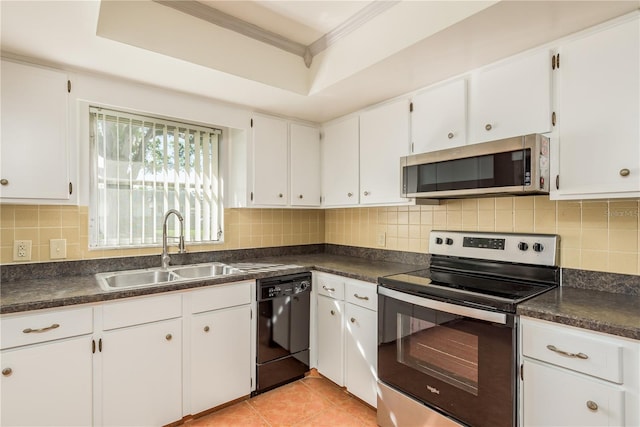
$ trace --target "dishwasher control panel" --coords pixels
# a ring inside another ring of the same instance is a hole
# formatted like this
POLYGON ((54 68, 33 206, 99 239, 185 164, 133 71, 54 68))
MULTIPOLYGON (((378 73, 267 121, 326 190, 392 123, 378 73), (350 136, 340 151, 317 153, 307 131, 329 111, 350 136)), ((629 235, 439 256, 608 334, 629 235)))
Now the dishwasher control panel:
POLYGON ((309 292, 311 289, 311 277, 308 273, 285 276, 281 276, 272 278, 262 279, 258 281, 258 300, 264 300, 294 295, 303 292, 309 292))

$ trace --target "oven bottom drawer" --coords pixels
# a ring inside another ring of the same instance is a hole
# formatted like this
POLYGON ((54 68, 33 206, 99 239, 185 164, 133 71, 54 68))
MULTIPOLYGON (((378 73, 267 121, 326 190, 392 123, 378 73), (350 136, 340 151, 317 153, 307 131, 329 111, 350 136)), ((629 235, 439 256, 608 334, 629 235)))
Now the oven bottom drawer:
POLYGON ((394 389, 379 381, 378 383, 377 424, 381 427, 413 426, 418 427, 465 427, 458 423, 434 410, 394 389))

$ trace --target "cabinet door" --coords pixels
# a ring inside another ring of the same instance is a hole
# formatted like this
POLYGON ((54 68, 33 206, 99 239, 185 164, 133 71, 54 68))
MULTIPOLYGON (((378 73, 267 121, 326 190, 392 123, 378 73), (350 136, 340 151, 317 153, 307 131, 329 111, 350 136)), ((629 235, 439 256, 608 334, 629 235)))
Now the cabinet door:
POLYGON ((466 79, 458 79, 420 93, 413 97, 412 102, 413 107, 411 115, 411 130, 412 152, 417 153, 428 152, 465 145, 466 141, 466 79))
POLYGON ((561 65, 559 71, 559 189, 551 191, 553 197, 566 198, 640 197, 640 47, 640 20, 634 20, 571 42, 561 47, 561 65))
POLYGON ((261 116, 253 116, 253 205, 280 206, 287 206, 288 159, 288 128, 286 120, 261 116))
POLYGON ((578 426, 582 427, 595 426, 616 426, 624 425, 624 392, 621 387, 591 378, 568 370, 556 368, 524 359, 523 397, 524 409, 523 426, 578 426))
POLYGON ((1 99, 0 178, 6 183, 0 186, 0 198, 69 200, 69 169, 67 135, 67 76, 63 72, 15 63, 2 60, 1 71, 1 99))
POLYGON ((318 128, 292 123, 290 126, 290 154, 291 176, 291 191, 290 193, 292 206, 320 206, 320 134, 318 128))
POLYGON ((322 151, 322 189, 324 206, 345 206, 358 204, 359 184, 359 118, 355 116, 344 120, 327 124, 323 128, 322 151))
POLYGON ((102 340, 103 425, 110 426, 139 425, 163 425, 180 420, 182 416, 182 333, 182 319, 174 319, 104 332, 102 340))
POLYGON ((345 306, 346 343, 345 356, 345 383, 347 390, 375 408, 377 404, 377 312, 348 303, 345 306))
POLYGON ((195 414, 233 400, 250 394, 251 390, 251 315, 249 305, 237 307, 194 315, 191 322, 191 359, 190 364, 191 414, 195 414))
POLYGON ((1 426, 87 426, 92 424, 92 356, 91 335, 82 337, 43 343, 0 352, 2 373, 1 382, 1 426))
POLYGON ((470 108, 469 112, 470 126, 470 143, 475 143, 534 133, 545 133, 551 131, 551 53, 545 49, 538 52, 483 69, 472 75, 470 90, 470 108))
POLYGON ((318 353, 317 368, 320 373, 338 385, 344 386, 344 349, 343 318, 344 302, 335 300, 321 295, 317 297, 317 341, 318 353))
POLYGON ((363 112, 360 116, 360 204, 378 204, 407 202, 406 198, 400 197, 401 190, 400 167, 400 157, 408 155, 409 149, 409 103, 407 99, 401 99, 363 112))

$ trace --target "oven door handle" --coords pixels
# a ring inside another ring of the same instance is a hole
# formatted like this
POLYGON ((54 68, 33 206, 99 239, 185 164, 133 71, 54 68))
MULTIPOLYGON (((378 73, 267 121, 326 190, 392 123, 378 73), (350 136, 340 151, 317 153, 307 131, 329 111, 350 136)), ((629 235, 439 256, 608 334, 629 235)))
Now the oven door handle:
POLYGON ((378 294, 385 296, 411 304, 444 312, 472 318, 479 320, 506 325, 507 323, 507 318, 506 314, 493 312, 439 301, 413 295, 397 291, 387 288, 378 286, 378 294))

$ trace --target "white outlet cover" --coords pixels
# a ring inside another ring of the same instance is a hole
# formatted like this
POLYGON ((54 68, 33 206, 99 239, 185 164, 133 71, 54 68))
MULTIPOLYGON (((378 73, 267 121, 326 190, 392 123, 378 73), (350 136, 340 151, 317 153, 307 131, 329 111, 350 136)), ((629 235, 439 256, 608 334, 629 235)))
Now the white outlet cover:
POLYGON ((32 240, 14 240, 13 255, 13 261, 30 261, 32 254, 32 240))

